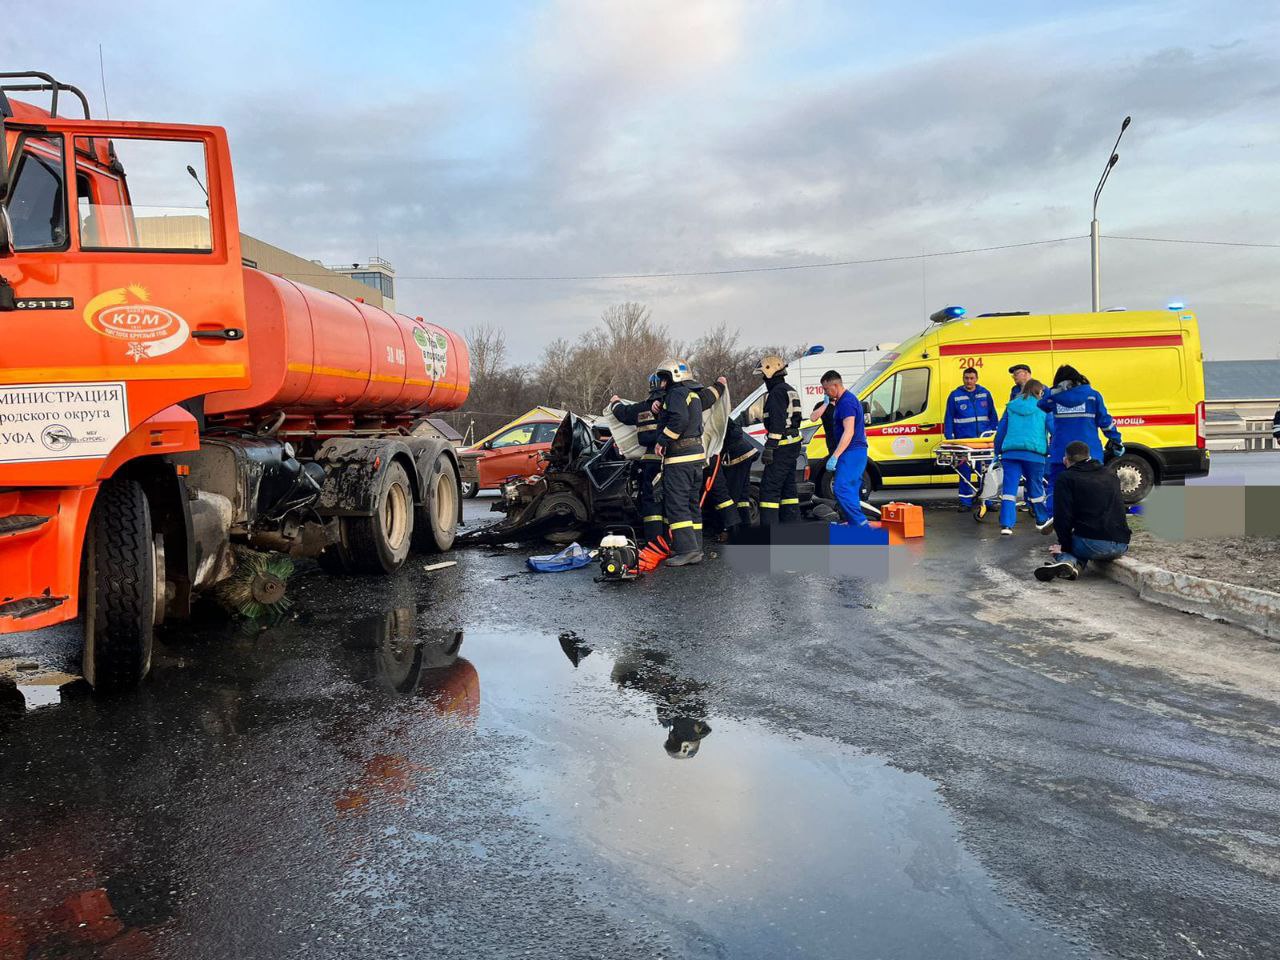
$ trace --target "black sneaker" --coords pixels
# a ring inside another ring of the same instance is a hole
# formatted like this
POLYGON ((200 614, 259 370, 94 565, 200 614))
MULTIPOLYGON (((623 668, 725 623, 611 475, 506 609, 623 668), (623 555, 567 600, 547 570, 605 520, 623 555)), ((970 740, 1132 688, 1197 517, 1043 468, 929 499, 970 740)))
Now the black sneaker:
POLYGON ((697 564, 703 561, 704 556, 701 550, 696 550, 674 556, 664 561, 665 565, 670 566, 680 566, 697 564))
POLYGON ((1066 560, 1048 561, 1033 572, 1036 579, 1042 582, 1048 582, 1057 578, 1063 578, 1071 580, 1077 579, 1079 571, 1075 565, 1066 560))
POLYGON ((968 505, 960 504, 957 509, 957 512, 962 513, 970 512, 972 509, 972 505, 968 505))

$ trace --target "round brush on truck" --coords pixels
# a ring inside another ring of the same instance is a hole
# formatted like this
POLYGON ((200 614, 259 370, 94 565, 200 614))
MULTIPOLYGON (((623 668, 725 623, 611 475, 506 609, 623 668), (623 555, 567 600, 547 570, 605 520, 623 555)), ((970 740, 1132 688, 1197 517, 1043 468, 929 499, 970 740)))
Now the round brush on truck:
POLYGON ((93 120, 83 93, 44 74, 0 74, 0 321, 5 347, 0 357, 0 633, 34 629, 81 617, 84 628, 83 674, 98 690, 129 687, 147 674, 155 625, 189 615, 195 597, 222 584, 242 613, 279 607, 290 559, 315 556, 332 573, 388 574, 400 568, 411 549, 440 552, 451 547, 461 514, 458 462, 450 443, 421 429, 425 416, 461 406, 469 391, 467 345, 445 328, 244 266, 226 131, 216 127, 93 120), (17 90, 48 93, 48 110, 9 98, 17 90), (78 101, 84 118, 65 118, 59 106, 78 101))

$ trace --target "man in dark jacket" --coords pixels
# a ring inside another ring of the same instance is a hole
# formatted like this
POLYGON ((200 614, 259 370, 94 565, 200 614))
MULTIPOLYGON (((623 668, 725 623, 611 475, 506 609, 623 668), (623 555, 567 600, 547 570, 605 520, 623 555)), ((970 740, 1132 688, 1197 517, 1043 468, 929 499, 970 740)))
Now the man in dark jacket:
POLYGON ((1074 441, 1067 446, 1063 461, 1066 468, 1056 479, 1054 497, 1054 528, 1059 538, 1056 557, 1035 571, 1037 580, 1046 581, 1061 577, 1074 581, 1090 559, 1105 561, 1122 556, 1128 550, 1130 535, 1119 479, 1099 461, 1092 458, 1088 444, 1083 441, 1074 441))

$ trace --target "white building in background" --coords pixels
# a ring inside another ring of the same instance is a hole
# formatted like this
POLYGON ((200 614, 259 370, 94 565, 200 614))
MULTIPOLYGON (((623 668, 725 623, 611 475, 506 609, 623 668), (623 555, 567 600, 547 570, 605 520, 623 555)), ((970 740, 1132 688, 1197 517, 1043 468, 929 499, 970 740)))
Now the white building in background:
POLYGON ((380 257, 371 257, 366 263, 353 263, 349 265, 326 265, 325 269, 336 274, 344 275, 378 292, 382 308, 394 312, 395 308, 395 294, 394 289, 395 271, 390 262, 380 257))

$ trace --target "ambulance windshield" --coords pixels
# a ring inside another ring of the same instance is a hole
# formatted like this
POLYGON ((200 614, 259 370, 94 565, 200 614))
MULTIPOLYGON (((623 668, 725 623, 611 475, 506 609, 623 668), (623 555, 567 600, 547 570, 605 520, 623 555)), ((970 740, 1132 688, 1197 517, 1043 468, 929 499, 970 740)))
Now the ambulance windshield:
POLYGON ((893 363, 900 355, 896 352, 891 352, 883 355, 881 359, 863 373, 848 389, 856 396, 861 396, 893 363))

